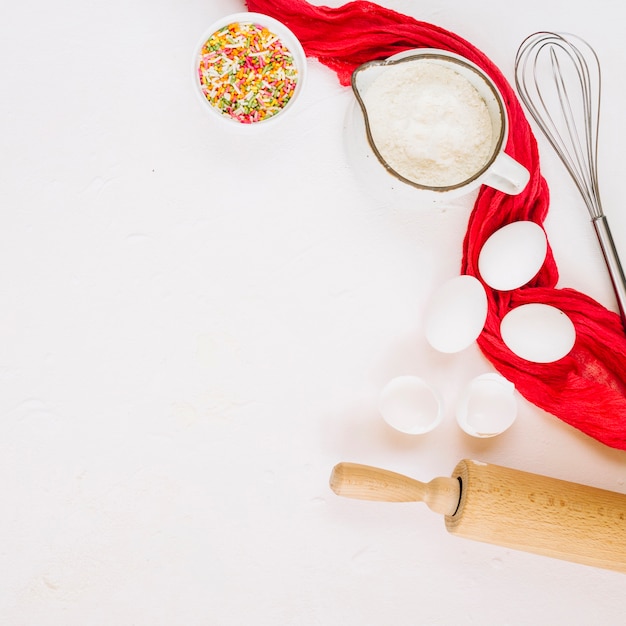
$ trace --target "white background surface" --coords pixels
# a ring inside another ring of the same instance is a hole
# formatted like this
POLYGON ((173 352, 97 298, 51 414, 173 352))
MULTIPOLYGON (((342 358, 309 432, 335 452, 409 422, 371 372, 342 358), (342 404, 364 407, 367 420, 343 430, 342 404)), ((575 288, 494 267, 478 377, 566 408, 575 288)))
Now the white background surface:
MULTIPOLYGON (((425 345, 420 324, 425 302, 442 281, 458 273, 463 235, 473 198, 427 211, 408 210, 377 199, 359 184, 345 154, 343 123, 353 96, 328 69, 310 60, 308 82, 297 111, 269 134, 233 137, 212 126, 191 89, 191 55, 199 37, 215 18, 245 9, 238 1, 48 2, 25 0, 5 7, 0 25, 1 78, 0 385, 0 623, 7 626, 240 626, 620 624, 626 611, 625 576, 468 541, 447 535, 442 519, 424 506, 365 503, 337 498, 326 486, 332 466, 343 460, 379 465, 425 480, 450 473, 459 459, 469 457, 625 492, 626 454, 604 447, 520 399, 519 419, 506 434, 482 443, 463 434, 453 420, 453 404, 470 377, 493 369, 474 347, 456 356, 437 355, 425 345), (394 433, 381 420, 375 404, 386 381, 407 372, 424 376, 439 388, 447 403, 444 424, 431 434, 415 438, 394 433)), ((613 2, 529 2, 505 7, 495 0, 449 1, 433 3, 402 1, 383 4, 458 33, 486 52, 512 81, 515 50, 526 34, 543 29, 570 31, 585 37, 599 52, 604 72, 601 171, 602 196, 618 247, 626 256, 626 216, 623 192, 624 96, 623 11, 613 2)), ((578 288, 611 307, 615 306, 587 212, 562 168, 541 140, 544 172, 552 189, 552 206, 546 227, 561 273, 560 285, 578 288)))

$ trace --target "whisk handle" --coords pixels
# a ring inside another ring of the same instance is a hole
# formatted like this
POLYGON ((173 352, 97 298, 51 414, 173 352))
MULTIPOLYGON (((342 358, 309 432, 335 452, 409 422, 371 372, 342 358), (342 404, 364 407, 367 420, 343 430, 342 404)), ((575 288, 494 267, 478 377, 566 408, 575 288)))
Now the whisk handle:
POLYGON ((619 310, 623 325, 626 329, 626 280, 624 273, 614 242, 606 216, 602 215, 592 220, 602 251, 610 276, 612 284, 616 297, 619 310))

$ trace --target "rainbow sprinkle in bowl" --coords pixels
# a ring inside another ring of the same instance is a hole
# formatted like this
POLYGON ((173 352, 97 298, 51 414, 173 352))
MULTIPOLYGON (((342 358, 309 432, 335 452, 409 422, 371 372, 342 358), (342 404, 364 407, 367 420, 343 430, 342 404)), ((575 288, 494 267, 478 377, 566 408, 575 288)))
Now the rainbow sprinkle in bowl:
POLYGON ((232 125, 243 126, 263 126, 282 118, 293 106, 302 89, 306 73, 306 56, 300 43, 293 33, 283 24, 268 16, 251 12, 228 15, 214 23, 204 34, 194 54, 194 77, 196 88, 204 105, 215 117, 232 125))

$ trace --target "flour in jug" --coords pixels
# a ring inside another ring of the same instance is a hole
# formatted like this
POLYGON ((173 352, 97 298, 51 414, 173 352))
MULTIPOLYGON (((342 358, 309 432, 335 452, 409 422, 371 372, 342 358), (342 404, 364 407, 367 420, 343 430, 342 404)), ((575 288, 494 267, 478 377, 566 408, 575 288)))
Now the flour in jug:
POLYGON ((407 62, 387 66, 362 95, 367 113, 372 138, 380 154, 395 171, 405 178, 422 185, 432 187, 454 186, 470 178, 485 165, 492 153, 492 123, 486 103, 470 82, 454 70, 431 61, 424 59, 417 62, 407 62))

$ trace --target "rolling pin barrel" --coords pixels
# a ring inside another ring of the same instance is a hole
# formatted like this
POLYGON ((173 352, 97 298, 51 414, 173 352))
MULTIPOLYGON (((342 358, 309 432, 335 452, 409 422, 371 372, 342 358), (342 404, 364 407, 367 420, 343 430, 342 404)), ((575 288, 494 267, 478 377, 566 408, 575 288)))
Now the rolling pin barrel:
POLYGON ((479 541, 626 573, 626 495, 494 465, 464 459, 456 467, 452 475, 460 481, 461 493, 458 509, 451 515, 445 515, 446 528, 452 534, 479 541))

